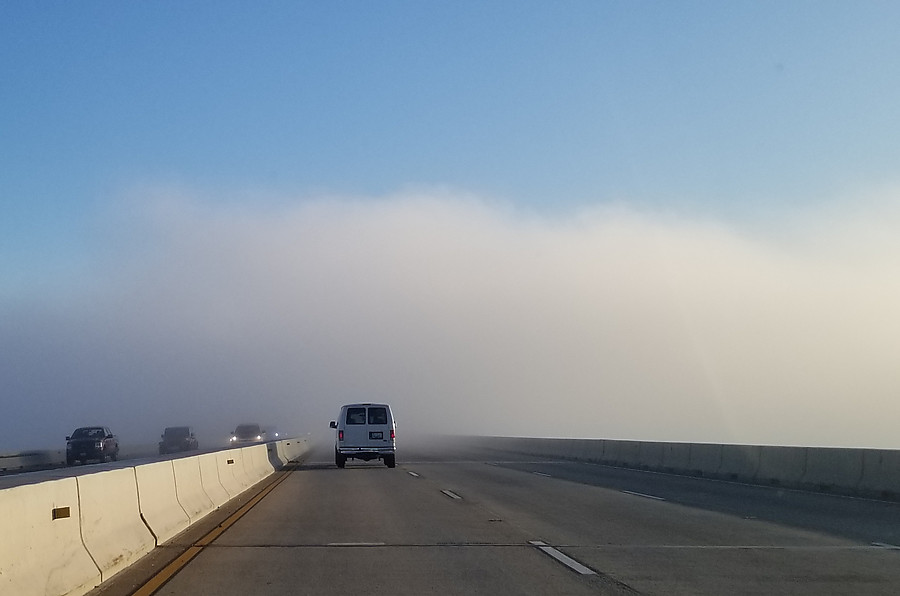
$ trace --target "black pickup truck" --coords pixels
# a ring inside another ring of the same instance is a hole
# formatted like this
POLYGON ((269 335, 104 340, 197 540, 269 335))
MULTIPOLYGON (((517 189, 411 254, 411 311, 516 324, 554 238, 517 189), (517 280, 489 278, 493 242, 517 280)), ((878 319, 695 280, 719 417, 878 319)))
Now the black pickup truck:
POLYGON ((70 436, 66 437, 67 445, 66 456, 67 464, 71 466, 78 462, 85 463, 91 460, 95 460, 103 462, 118 460, 119 447, 117 437, 111 433, 107 427, 93 426, 77 428, 70 436))

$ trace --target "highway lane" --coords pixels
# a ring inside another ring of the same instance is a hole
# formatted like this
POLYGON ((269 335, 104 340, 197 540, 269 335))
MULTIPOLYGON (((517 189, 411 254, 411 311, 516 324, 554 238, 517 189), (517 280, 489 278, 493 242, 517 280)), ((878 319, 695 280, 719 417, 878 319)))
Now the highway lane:
POLYGON ((697 508, 721 512, 744 518, 769 521, 784 525, 824 532, 868 543, 900 544, 900 503, 802 491, 766 486, 756 486, 735 482, 690 477, 592 464, 548 460, 550 461, 508 462, 503 464, 512 468, 552 477, 634 493, 651 495, 672 502, 697 508))
MULTIPOLYGON (((402 594, 896 594, 900 581, 900 550, 872 543, 898 534, 900 505, 768 489, 583 464, 488 453, 447 456, 407 450, 394 471, 376 463, 349 463, 344 471, 333 467, 327 449, 284 477, 282 482, 160 589, 157 594, 361 594, 387 591, 402 594), (545 553, 538 541, 571 558, 570 567, 545 553)), ((115 578, 97 591, 105 596, 115 595, 115 578)))

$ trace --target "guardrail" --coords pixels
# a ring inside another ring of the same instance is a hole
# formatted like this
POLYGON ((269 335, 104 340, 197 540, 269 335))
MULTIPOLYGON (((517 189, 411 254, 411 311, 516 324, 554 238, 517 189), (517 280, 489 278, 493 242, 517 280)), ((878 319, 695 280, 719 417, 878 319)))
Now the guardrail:
POLYGON ((531 455, 553 457, 630 468, 736 481, 757 484, 900 501, 900 450, 736 445, 609 440, 603 439, 566 439, 486 437, 473 439, 486 448, 531 455))
POLYGON ((296 438, 128 467, 98 467, 97 471, 16 486, 0 490, 0 537, 0 593, 21 596, 79 596, 86 593, 289 462, 298 460, 309 451, 307 438, 296 438))

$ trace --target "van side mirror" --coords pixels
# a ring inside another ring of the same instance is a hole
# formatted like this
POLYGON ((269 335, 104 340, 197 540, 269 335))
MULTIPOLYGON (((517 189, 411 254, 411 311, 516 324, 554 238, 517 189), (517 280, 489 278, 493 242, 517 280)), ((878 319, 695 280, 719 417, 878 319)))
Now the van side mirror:
POLYGON ((331 421, 330 424, 330 428, 335 429, 337 428, 337 424, 336 421, 331 421))

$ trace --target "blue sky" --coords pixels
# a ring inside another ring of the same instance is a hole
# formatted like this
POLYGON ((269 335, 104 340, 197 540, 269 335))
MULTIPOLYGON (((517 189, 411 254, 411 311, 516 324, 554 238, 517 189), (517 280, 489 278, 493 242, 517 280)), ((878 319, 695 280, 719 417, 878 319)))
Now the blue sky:
POLYGON ((900 53, 900 10, 893 3, 657 2, 514 2, 380 3, 244 2, 64 3, 4 3, 0 11, 2 175, 4 249, 30 261, 79 250, 91 215, 135 185, 165 183, 232 192, 249 189, 294 194, 326 193, 381 195, 414 185, 439 185, 482 193, 525 206, 552 210, 616 200, 663 205, 686 205, 744 215, 772 202, 806 203, 826 200, 861 187, 894 183, 898 169, 898 74, 892 59, 900 53))
MULTIPOLYGON (((900 6, 891 2, 498 2, 9 2, 0 4, 0 296, 7 321, 33 300, 82 322, 91 318, 72 305, 103 296, 112 303, 122 270, 153 269, 144 259, 116 261, 123 254, 167 254, 185 226, 210 235, 234 218, 269 229, 324 201, 357 207, 325 219, 339 228, 362 211, 372 217, 361 229, 387 220, 370 209, 408 208, 410 195, 449 202, 490 223, 506 217, 523 227, 590 229, 596 208, 648 213, 650 229, 667 217, 712 231, 721 227, 797 241, 804 255, 825 258, 812 247, 832 230, 859 215, 859 203, 884 224, 883 209, 891 211, 900 174, 899 117, 900 6), (824 220, 799 225, 824 211, 824 220), (206 213, 205 226, 191 218, 206 213)), ((634 252, 666 234, 658 230, 628 246, 634 252)), ((853 245, 853 233, 841 230, 836 244, 853 245)), ((200 271, 184 272, 184 279, 202 279, 200 271)), ((22 400, 34 389, 23 380, 22 400)), ((861 250, 863 261, 878 252, 861 250)))

